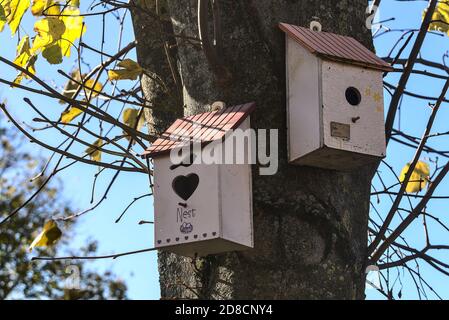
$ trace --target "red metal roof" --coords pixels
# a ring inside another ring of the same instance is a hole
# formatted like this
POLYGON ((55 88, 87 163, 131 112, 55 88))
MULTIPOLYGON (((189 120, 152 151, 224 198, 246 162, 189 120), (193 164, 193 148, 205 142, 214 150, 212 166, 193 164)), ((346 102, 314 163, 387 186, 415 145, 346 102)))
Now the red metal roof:
POLYGON ((333 60, 354 64, 369 68, 385 71, 392 71, 393 69, 390 65, 378 57, 372 52, 352 37, 344 36, 327 32, 318 32, 306 28, 284 23, 280 23, 279 26, 283 31, 312 53, 324 59, 333 60))
POLYGON ((178 119, 142 154, 142 158, 153 158, 168 152, 173 149, 194 142, 199 142, 203 145, 222 138, 230 130, 237 128, 248 116, 255 109, 255 102, 225 108, 219 111, 208 112, 178 119))

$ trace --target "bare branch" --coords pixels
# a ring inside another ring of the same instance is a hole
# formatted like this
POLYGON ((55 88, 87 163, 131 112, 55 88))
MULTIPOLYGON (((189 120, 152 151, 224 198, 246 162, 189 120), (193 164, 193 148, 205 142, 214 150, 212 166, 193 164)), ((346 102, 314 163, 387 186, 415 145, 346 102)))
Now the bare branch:
POLYGON ((386 133, 386 140, 388 145, 388 141, 389 142, 398 106, 402 95, 408 81, 421 48, 430 25, 438 0, 430 0, 429 4, 416 40, 414 44, 410 54, 404 71, 399 81, 398 87, 393 96, 391 101, 387 115, 385 127, 386 133))

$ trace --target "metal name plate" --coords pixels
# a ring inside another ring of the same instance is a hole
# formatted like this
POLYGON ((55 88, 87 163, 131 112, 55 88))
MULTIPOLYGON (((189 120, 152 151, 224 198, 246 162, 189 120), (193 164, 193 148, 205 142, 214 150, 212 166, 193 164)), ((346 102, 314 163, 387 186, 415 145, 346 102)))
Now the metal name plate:
POLYGON ((330 124, 331 128, 331 136, 334 137, 341 138, 345 140, 350 140, 350 125, 348 124, 344 124, 335 122, 331 122, 330 124))

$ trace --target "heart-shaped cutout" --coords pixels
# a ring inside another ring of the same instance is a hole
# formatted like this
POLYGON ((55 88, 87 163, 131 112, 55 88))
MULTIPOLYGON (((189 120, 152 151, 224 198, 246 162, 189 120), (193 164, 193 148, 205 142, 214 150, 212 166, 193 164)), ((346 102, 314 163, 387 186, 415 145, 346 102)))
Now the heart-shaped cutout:
POLYGON ((180 197, 185 201, 186 201, 190 198, 197 188, 199 183, 199 178, 197 174, 192 173, 186 176, 178 176, 174 179, 172 183, 172 187, 176 194, 180 197))

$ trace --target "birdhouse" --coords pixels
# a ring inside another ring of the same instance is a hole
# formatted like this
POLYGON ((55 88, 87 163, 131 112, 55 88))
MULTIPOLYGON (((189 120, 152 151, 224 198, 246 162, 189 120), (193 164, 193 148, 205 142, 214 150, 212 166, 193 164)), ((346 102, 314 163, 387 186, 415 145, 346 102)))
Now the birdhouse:
POLYGON ((288 149, 289 162, 293 164, 319 167, 340 170, 347 170, 385 157, 386 151, 383 100, 383 73, 392 70, 389 65, 353 38, 320 31, 316 24, 312 29, 281 23, 280 28, 286 33, 286 62, 288 149))
MULTIPOLYGON (((256 106, 253 102, 212 112, 208 112, 176 120, 150 147, 142 156, 154 158, 154 222, 155 246, 163 250, 190 257, 247 249, 253 247, 252 208, 251 164, 243 162, 225 161, 225 156, 224 145, 239 138, 235 129, 243 129, 239 132, 250 129, 250 114, 256 106), (209 158, 214 155, 214 162, 209 158)), ((251 150, 251 139, 242 144, 245 150, 237 150, 237 152, 246 152, 251 150)))

